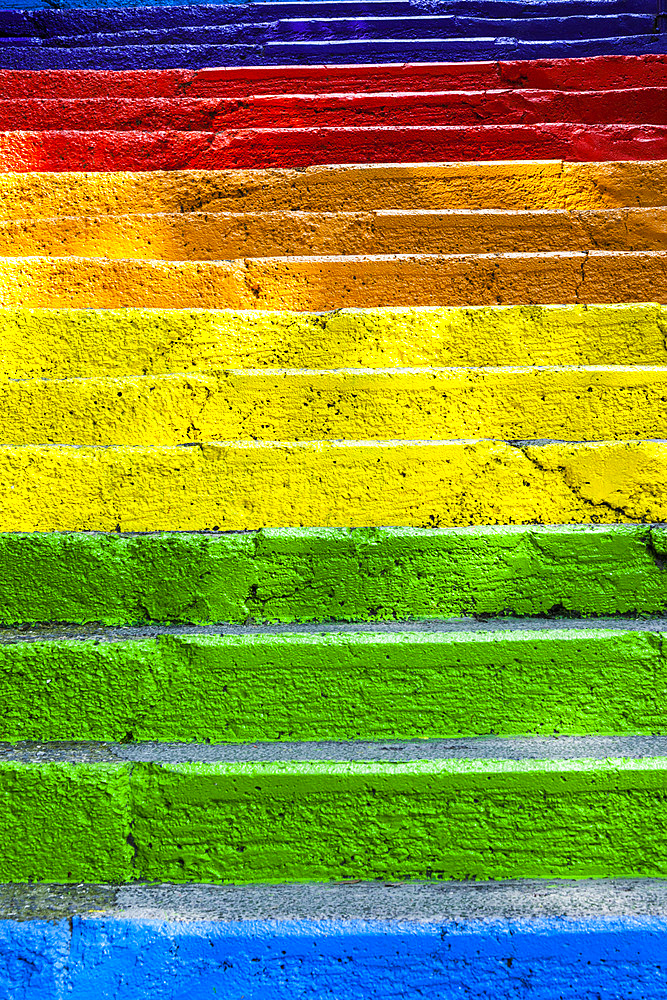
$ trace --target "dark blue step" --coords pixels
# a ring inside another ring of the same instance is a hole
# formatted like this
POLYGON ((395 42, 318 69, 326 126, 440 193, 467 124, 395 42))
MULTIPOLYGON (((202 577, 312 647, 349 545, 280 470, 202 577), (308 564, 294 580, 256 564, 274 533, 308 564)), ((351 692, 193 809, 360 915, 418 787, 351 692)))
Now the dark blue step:
POLYGON ((63 48, 82 47, 171 44, 214 45, 237 43, 261 43, 273 41, 304 41, 397 38, 458 38, 487 37, 532 40, 601 38, 653 33, 654 19, 645 15, 626 15, 610 17, 551 19, 485 21, 481 19, 421 15, 408 17, 301 19, 282 20, 272 23, 254 23, 207 26, 175 27, 153 30, 145 29, 112 33, 55 37, 44 41, 46 45, 63 48))
POLYGON ((183 5, 182 0, 165 0, 161 3, 151 0, 144 4, 135 0, 126 8, 121 0, 101 0, 100 4, 87 0, 66 1, 57 5, 41 0, 19 3, 14 0, 0 0, 0 30, 18 35, 32 34, 32 30, 44 34, 69 34, 143 27, 164 27, 174 24, 211 24, 258 19, 273 20, 307 13, 311 16, 326 16, 329 11, 338 16, 373 14, 378 11, 389 17, 415 11, 489 18, 514 18, 578 16, 642 13, 655 16, 659 0, 531 0, 525 3, 520 0, 384 0, 317 0, 311 5, 305 0, 290 2, 246 3, 230 1, 224 4, 203 4, 183 5), (258 18, 260 8, 268 13, 258 18))
POLYGON ((403 40, 388 39, 311 42, 273 42, 262 45, 165 45, 60 49, 44 46, 6 45, 0 49, 0 68, 30 70, 57 69, 109 69, 124 70, 214 67, 248 65, 304 65, 325 64, 336 65, 374 63, 466 61, 478 60, 558 58, 606 55, 636 55, 667 52, 667 34, 570 41, 530 42, 494 38, 403 40))
POLYGON ((620 14, 636 14, 655 15, 656 0, 593 0, 588 4, 583 0, 556 0, 548 5, 542 2, 522 4, 516 0, 386 0, 344 0, 340 3, 324 0, 311 4, 299 2, 258 3, 161 7, 150 6, 126 9, 110 8, 95 10, 0 10, 0 36, 29 36, 35 34, 43 37, 85 34, 123 30, 148 29, 261 21, 266 22, 305 16, 311 18, 330 17, 407 16, 411 14, 456 15, 492 19, 520 17, 605 16, 620 14))

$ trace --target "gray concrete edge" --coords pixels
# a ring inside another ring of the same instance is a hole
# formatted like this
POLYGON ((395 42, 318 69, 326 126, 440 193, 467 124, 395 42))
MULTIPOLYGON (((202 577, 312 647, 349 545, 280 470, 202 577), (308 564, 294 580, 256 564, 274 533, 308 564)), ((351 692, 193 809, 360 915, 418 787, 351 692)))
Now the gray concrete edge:
POLYGON ((215 764, 336 762, 399 763, 447 760, 507 761, 588 760, 659 758, 667 758, 667 735, 634 735, 624 736, 476 737, 402 741, 376 741, 268 742, 215 744, 155 742, 119 743, 87 742, 38 742, 0 743, 0 763, 43 765, 54 763, 154 763, 168 766, 191 762, 215 764))
POLYGON ((203 637, 218 637, 304 635, 314 636, 349 635, 377 636, 378 640, 390 635, 430 634, 435 638, 457 634, 487 634, 514 632, 601 631, 667 632, 667 617, 661 617, 525 617, 497 616, 492 618, 461 618, 406 620, 383 622, 374 621, 273 624, 159 625, 108 627, 97 624, 0 627, 0 646, 19 643, 70 641, 109 643, 174 636, 203 637))
POLYGON ((521 920, 559 918, 576 920, 633 917, 667 917, 667 881, 652 879, 614 879, 606 880, 513 880, 493 882, 373 882, 261 885, 160 884, 102 885, 0 884, 0 920, 43 920, 53 922, 74 917, 154 922, 239 921, 384 921, 418 923, 521 920))

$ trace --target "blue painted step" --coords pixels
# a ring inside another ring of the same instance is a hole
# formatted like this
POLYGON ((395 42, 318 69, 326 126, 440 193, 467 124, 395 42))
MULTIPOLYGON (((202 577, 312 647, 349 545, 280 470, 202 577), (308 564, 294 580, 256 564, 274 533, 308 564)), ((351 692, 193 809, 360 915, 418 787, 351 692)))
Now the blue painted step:
POLYGON ((104 69, 127 70, 214 67, 248 65, 291 65, 423 62, 452 62, 477 60, 559 58, 605 55, 637 55, 667 52, 667 33, 625 37, 567 41, 535 42, 488 38, 405 40, 382 39, 306 42, 270 42, 264 45, 259 44, 130 46, 62 49, 36 45, 6 44, 0 48, 0 68, 28 70, 61 69, 104 69))
POLYGON ((569 40, 652 34, 654 19, 645 15, 629 15, 606 17, 550 19, 487 21, 479 19, 422 15, 407 17, 292 19, 268 23, 243 23, 230 25, 175 27, 152 30, 147 29, 87 35, 60 36, 42 41, 35 38, 24 41, 58 48, 165 44, 216 45, 236 43, 257 44, 273 41, 315 41, 319 40, 433 38, 442 39, 486 37, 542 41, 557 38, 569 40))
MULTIPOLYGON (((657 0, 529 0, 525 3, 520 0, 410 0, 410 6, 442 13, 452 13, 493 18, 504 17, 563 16, 594 14, 633 13, 658 14, 657 0)), ((242 0, 228 0, 224 5, 206 4, 183 5, 182 0, 132 0, 128 6, 121 0, 64 0, 58 4, 43 0, 0 0, 0 8, 8 12, 24 13, 30 17, 67 17, 69 11, 75 12, 78 18, 85 10, 92 19, 114 12, 121 17, 124 12, 131 18, 146 12, 150 18, 153 12, 164 12, 166 17, 171 10, 178 17, 198 16, 207 11, 231 11, 234 7, 241 11, 257 6, 270 7, 287 6, 279 2, 261 4, 247 3, 242 0)), ((340 5, 330 0, 330 7, 351 7, 353 0, 344 0, 340 5)), ((309 6, 306 0, 288 6, 309 6)), ((315 6, 321 6, 325 0, 316 0, 315 6)), ((393 6, 392 0, 388 0, 384 8, 393 6)), ((185 20, 180 23, 209 23, 185 20)))
POLYGON ((301 1000, 305 997, 345 1000, 425 1000, 454 1000, 464 996, 546 1000, 667 1000, 667 883, 650 880, 617 880, 609 882, 383 883, 251 886, 147 885, 124 886, 0 885, 0 995, 11 1000, 217 1000, 301 1000))
POLYGON ((162 7, 148 6, 122 10, 111 8, 95 10, 0 10, 0 35, 29 36, 34 34, 44 37, 83 34, 145 28, 156 29, 180 26, 210 25, 257 21, 268 22, 287 18, 357 17, 381 16, 394 17, 421 14, 479 17, 492 20, 520 17, 525 20, 532 17, 609 16, 623 14, 655 15, 655 0, 574 0, 557 0, 545 5, 544 0, 523 4, 516 0, 342 0, 341 4, 332 0, 318 0, 311 4, 302 1, 296 2, 248 3, 162 7))

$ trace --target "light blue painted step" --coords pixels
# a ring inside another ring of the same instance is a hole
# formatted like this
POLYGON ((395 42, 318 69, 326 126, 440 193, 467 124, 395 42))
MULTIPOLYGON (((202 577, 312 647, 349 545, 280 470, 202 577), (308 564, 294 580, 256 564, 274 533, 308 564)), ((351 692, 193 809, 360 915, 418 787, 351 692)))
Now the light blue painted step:
POLYGON ((495 997, 499 1000, 653 1000, 667 999, 667 882, 648 880, 458 883, 375 883, 233 887, 197 885, 73 886, 22 885, 0 886, 0 995, 7 1000, 285 1000, 424 1000, 495 997))

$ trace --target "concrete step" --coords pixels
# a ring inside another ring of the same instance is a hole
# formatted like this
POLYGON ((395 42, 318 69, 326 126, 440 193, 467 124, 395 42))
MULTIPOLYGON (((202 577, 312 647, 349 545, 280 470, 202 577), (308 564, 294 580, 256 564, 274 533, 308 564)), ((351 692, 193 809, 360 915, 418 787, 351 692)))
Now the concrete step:
MULTIPOLYGON (((35 97, 73 98, 122 96, 131 97, 168 97, 247 96, 264 93, 370 92, 400 89, 404 91, 429 89, 437 79, 439 89, 472 89, 524 88, 594 90, 645 86, 649 78, 653 86, 664 86, 667 81, 667 56, 658 54, 634 56, 599 56, 594 59, 577 58, 500 62, 359 65, 361 66, 221 67, 198 70, 129 70, 122 72, 104 71, 48 70, 38 74, 28 71, 0 70, 4 99, 35 97)), ((142 13, 140 8, 104 12, 123 19, 124 26, 142 13)), ((71 13, 61 10, 49 10, 47 17, 74 17, 77 25, 82 12, 71 13)))
POLYGON ((248 369, 147 376, 47 380, 43 378, 6 382, 0 402, 2 445, 171 446, 203 441, 424 440, 491 438, 502 440, 556 439, 575 442, 667 438, 664 401, 667 396, 667 368, 627 367, 588 368, 384 369, 248 369))
POLYGON ((371 212, 286 212, 244 213, 192 212, 91 216, 63 216, 47 219, 24 218, 0 223, 0 257, 64 257, 174 261, 221 261, 239 258, 274 258, 284 256, 343 256, 347 255, 532 253, 543 251, 661 251, 667 247, 667 205, 662 207, 583 210, 496 211, 383 209, 371 212))
POLYGON ((667 771, 667 737, 653 736, 415 741, 411 743, 165 744, 42 743, 6 744, 0 764, 0 825, 4 842, 0 871, 4 881, 109 882, 149 881, 234 883, 426 878, 447 879, 665 877, 667 857, 662 830, 667 817, 664 789, 667 771))
POLYGON ((240 22, 271 21, 287 18, 365 17, 374 16, 393 17, 443 14, 469 18, 530 20, 534 18, 603 17, 638 15, 656 18, 656 0, 540 0, 524 3, 519 0, 426 0, 343 0, 339 3, 322 0, 310 3, 280 1, 267 3, 193 4, 188 6, 140 4, 118 10, 107 4, 100 8, 24 9, 14 4, 14 10, 0 10, 0 34, 6 37, 36 35, 42 38, 58 36, 143 29, 163 29, 184 26, 236 24, 240 22))
POLYGON ((667 317, 661 305, 507 306, 453 308, 389 308, 342 310, 323 314, 261 311, 120 309, 105 310, 26 308, 0 309, 0 355, 3 375, 8 379, 109 378, 146 375, 156 377, 168 374, 232 368, 407 368, 412 367, 541 366, 667 365, 667 317))
POLYGON ((165 261, 69 257, 0 257, 0 306, 89 308, 201 308, 323 310, 385 306, 458 306, 537 303, 544 304, 583 304, 666 301, 667 251, 596 251, 452 255, 409 254, 249 258, 227 261, 165 261))
POLYGON ((18 986, 24 1000, 57 1000, 62 996, 103 996, 112 1000, 152 1000, 158 987, 165 997, 205 1000, 220 993, 232 1000, 297 1000, 304 995, 325 996, 334 982, 337 996, 352 1000, 385 996, 391 991, 408 1000, 429 996, 450 1000, 473 988, 482 996, 519 996, 527 988, 534 1000, 550 1000, 556 993, 565 1000, 602 996, 642 1000, 648 989, 655 1000, 667 998, 664 972, 667 902, 664 880, 518 881, 493 883, 366 883, 227 886, 193 885, 76 886, 21 884, 0 887, 0 933, 6 958, 0 972, 0 985, 10 997, 18 986))
POLYGON ((217 66, 319 65, 329 63, 334 65, 365 64, 377 62, 434 62, 486 60, 541 59, 619 55, 665 54, 667 48, 666 35, 657 33, 569 40, 524 41, 513 37, 505 39, 490 35, 464 38, 395 39, 390 36, 378 39, 348 39, 341 41, 272 41, 261 44, 194 44, 132 45, 116 47, 102 46, 67 48, 17 44, 12 37, 0 50, 0 68, 18 70, 93 69, 108 70, 193 69, 217 66))
POLYGON ((667 542, 663 526, 495 526, 468 528, 290 529, 240 533, 155 533, 153 525, 145 535, 52 532, 0 533, 0 621, 6 625, 58 622, 81 624, 99 622, 110 626, 167 623, 379 621, 501 615, 505 626, 512 626, 512 616, 661 616, 667 607, 667 576, 664 571, 667 542))
POLYGON ((261 95, 248 98, 97 98, 0 100, 0 130, 68 130, 217 131, 232 127, 253 128, 353 125, 363 126, 388 124, 425 125, 537 124, 550 121, 592 124, 667 124, 667 87, 649 87, 618 90, 586 91, 505 90, 489 91, 442 91, 362 94, 261 95))
POLYGON ((42 740, 193 741, 203 743, 276 741, 405 740, 452 737, 547 735, 667 733, 667 713, 662 695, 667 685, 667 659, 663 650, 667 619, 610 618, 592 621, 507 618, 482 621, 469 618, 438 621, 277 626, 167 626, 123 627, 83 626, 0 629, 0 674, 3 679, 2 741, 42 740))
POLYGON ((590 39, 651 34, 655 27, 655 14, 586 15, 559 17, 491 19, 412 11, 406 15, 351 15, 330 11, 321 16, 315 11, 302 11, 300 16, 269 20, 265 12, 237 23, 188 26, 149 27, 83 34, 80 27, 75 32, 44 38, 37 34, 8 40, 9 44, 36 45, 65 49, 148 45, 168 45, 179 43, 191 45, 260 44, 278 40, 293 41, 346 40, 356 38, 398 39, 506 38, 536 41, 590 39))
POLYGON ((0 171, 130 171, 296 167, 348 163, 399 163, 476 160, 531 160, 560 159, 594 161, 667 159, 667 125, 594 125, 559 123, 529 125, 425 126, 309 127, 223 130, 219 132, 149 131, 21 131, 0 133, 0 171))
POLYGON ((66 215, 103 216, 141 213, 242 212, 295 212, 409 210, 590 210, 640 205, 646 208, 667 206, 667 166, 666 162, 568 163, 557 161, 542 161, 353 166, 310 167, 303 170, 184 171, 137 173, 0 173, 0 220, 24 219, 28 203, 32 220, 66 215))
POLYGON ((667 442, 632 440, 588 444, 564 442, 511 442, 487 440, 427 441, 319 441, 285 442, 228 441, 169 447, 88 447, 49 445, 0 448, 0 531, 244 531, 258 528, 301 526, 379 527, 391 524, 419 527, 516 524, 667 522, 667 442))

